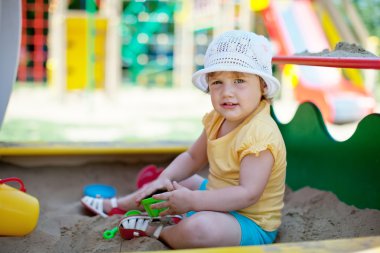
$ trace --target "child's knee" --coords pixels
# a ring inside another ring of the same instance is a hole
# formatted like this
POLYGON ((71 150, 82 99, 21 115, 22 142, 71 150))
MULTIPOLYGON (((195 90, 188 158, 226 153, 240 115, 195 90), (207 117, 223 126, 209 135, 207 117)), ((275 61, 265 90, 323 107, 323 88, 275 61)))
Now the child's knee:
POLYGON ((210 237, 212 237, 212 225, 209 219, 206 217, 202 215, 194 215, 190 218, 188 218, 187 222, 183 222, 181 229, 184 235, 186 235, 187 240, 191 241, 192 243, 193 244, 201 246, 202 244, 203 243, 209 241, 210 237))
POLYGON ((194 215, 195 217, 188 218, 181 221, 179 224, 169 227, 163 231, 160 238, 167 244, 171 247, 176 249, 183 248, 187 248, 207 246, 205 244, 208 240, 207 236, 210 232, 207 227, 207 220, 202 217, 197 217, 194 215))

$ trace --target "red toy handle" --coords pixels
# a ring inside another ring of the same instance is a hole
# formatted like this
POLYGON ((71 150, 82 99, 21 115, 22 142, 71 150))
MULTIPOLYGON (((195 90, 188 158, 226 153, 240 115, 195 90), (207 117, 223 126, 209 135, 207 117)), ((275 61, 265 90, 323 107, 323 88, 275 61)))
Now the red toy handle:
POLYGON ((20 184, 20 188, 19 190, 23 192, 26 192, 26 189, 22 180, 18 178, 14 177, 10 177, 12 178, 0 179, 0 184, 2 184, 8 182, 13 182, 15 181, 19 183, 20 184))
POLYGON ((157 179, 164 169, 162 168, 158 168, 154 165, 149 165, 140 170, 137 176, 136 185, 138 189, 142 188, 144 185, 157 179))

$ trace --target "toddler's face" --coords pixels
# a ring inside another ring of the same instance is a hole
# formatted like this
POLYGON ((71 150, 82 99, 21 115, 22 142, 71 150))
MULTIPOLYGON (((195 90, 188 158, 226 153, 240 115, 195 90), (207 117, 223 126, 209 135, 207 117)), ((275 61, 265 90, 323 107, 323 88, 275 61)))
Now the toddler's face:
POLYGON ((209 89, 209 91, 214 109, 223 116, 231 123, 238 125, 248 117, 258 106, 263 96, 264 89, 263 83, 257 75, 237 72, 226 72, 217 72, 209 73, 207 77, 209 89))

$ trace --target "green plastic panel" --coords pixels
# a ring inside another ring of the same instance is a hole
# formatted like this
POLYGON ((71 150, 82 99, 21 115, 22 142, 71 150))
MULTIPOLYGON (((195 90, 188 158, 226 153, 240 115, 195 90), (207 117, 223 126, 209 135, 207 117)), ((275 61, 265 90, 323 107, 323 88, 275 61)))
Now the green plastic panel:
POLYGON ((353 136, 347 140, 342 142, 336 141, 331 137, 327 130, 321 114, 317 107, 311 103, 303 103, 299 107, 293 119, 287 124, 280 123, 272 112, 277 122, 282 133, 287 147, 287 159, 288 163, 287 172, 287 184, 294 190, 307 186, 313 187, 319 189, 333 192, 341 201, 359 208, 369 208, 380 209, 380 114, 372 114, 367 116, 361 120, 353 136))

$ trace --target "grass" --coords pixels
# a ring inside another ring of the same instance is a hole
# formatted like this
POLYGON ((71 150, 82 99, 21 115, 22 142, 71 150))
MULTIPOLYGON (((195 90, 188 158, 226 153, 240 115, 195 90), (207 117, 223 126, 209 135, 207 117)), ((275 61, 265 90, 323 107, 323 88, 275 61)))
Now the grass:
POLYGON ((56 94, 47 87, 38 88, 24 87, 19 87, 13 91, 8 108, 0 133, 0 142, 125 142, 129 143, 162 142, 192 142, 199 136, 203 127, 201 121, 203 115, 208 111, 209 105, 208 96, 196 90, 180 89, 150 89, 132 88, 122 89, 111 96, 102 92, 67 94, 56 94))
POLYGON ((106 126, 102 125, 86 124, 70 124, 51 122, 43 120, 29 119, 11 119, 5 121, 0 133, 0 140, 4 142, 74 142, 78 141, 83 142, 95 142, 99 141, 122 142, 168 142, 189 142, 195 139, 200 133, 202 129, 198 119, 185 118, 187 119, 174 119, 163 121, 155 120, 156 129, 148 129, 137 124, 127 124, 123 126, 110 125, 106 126))

